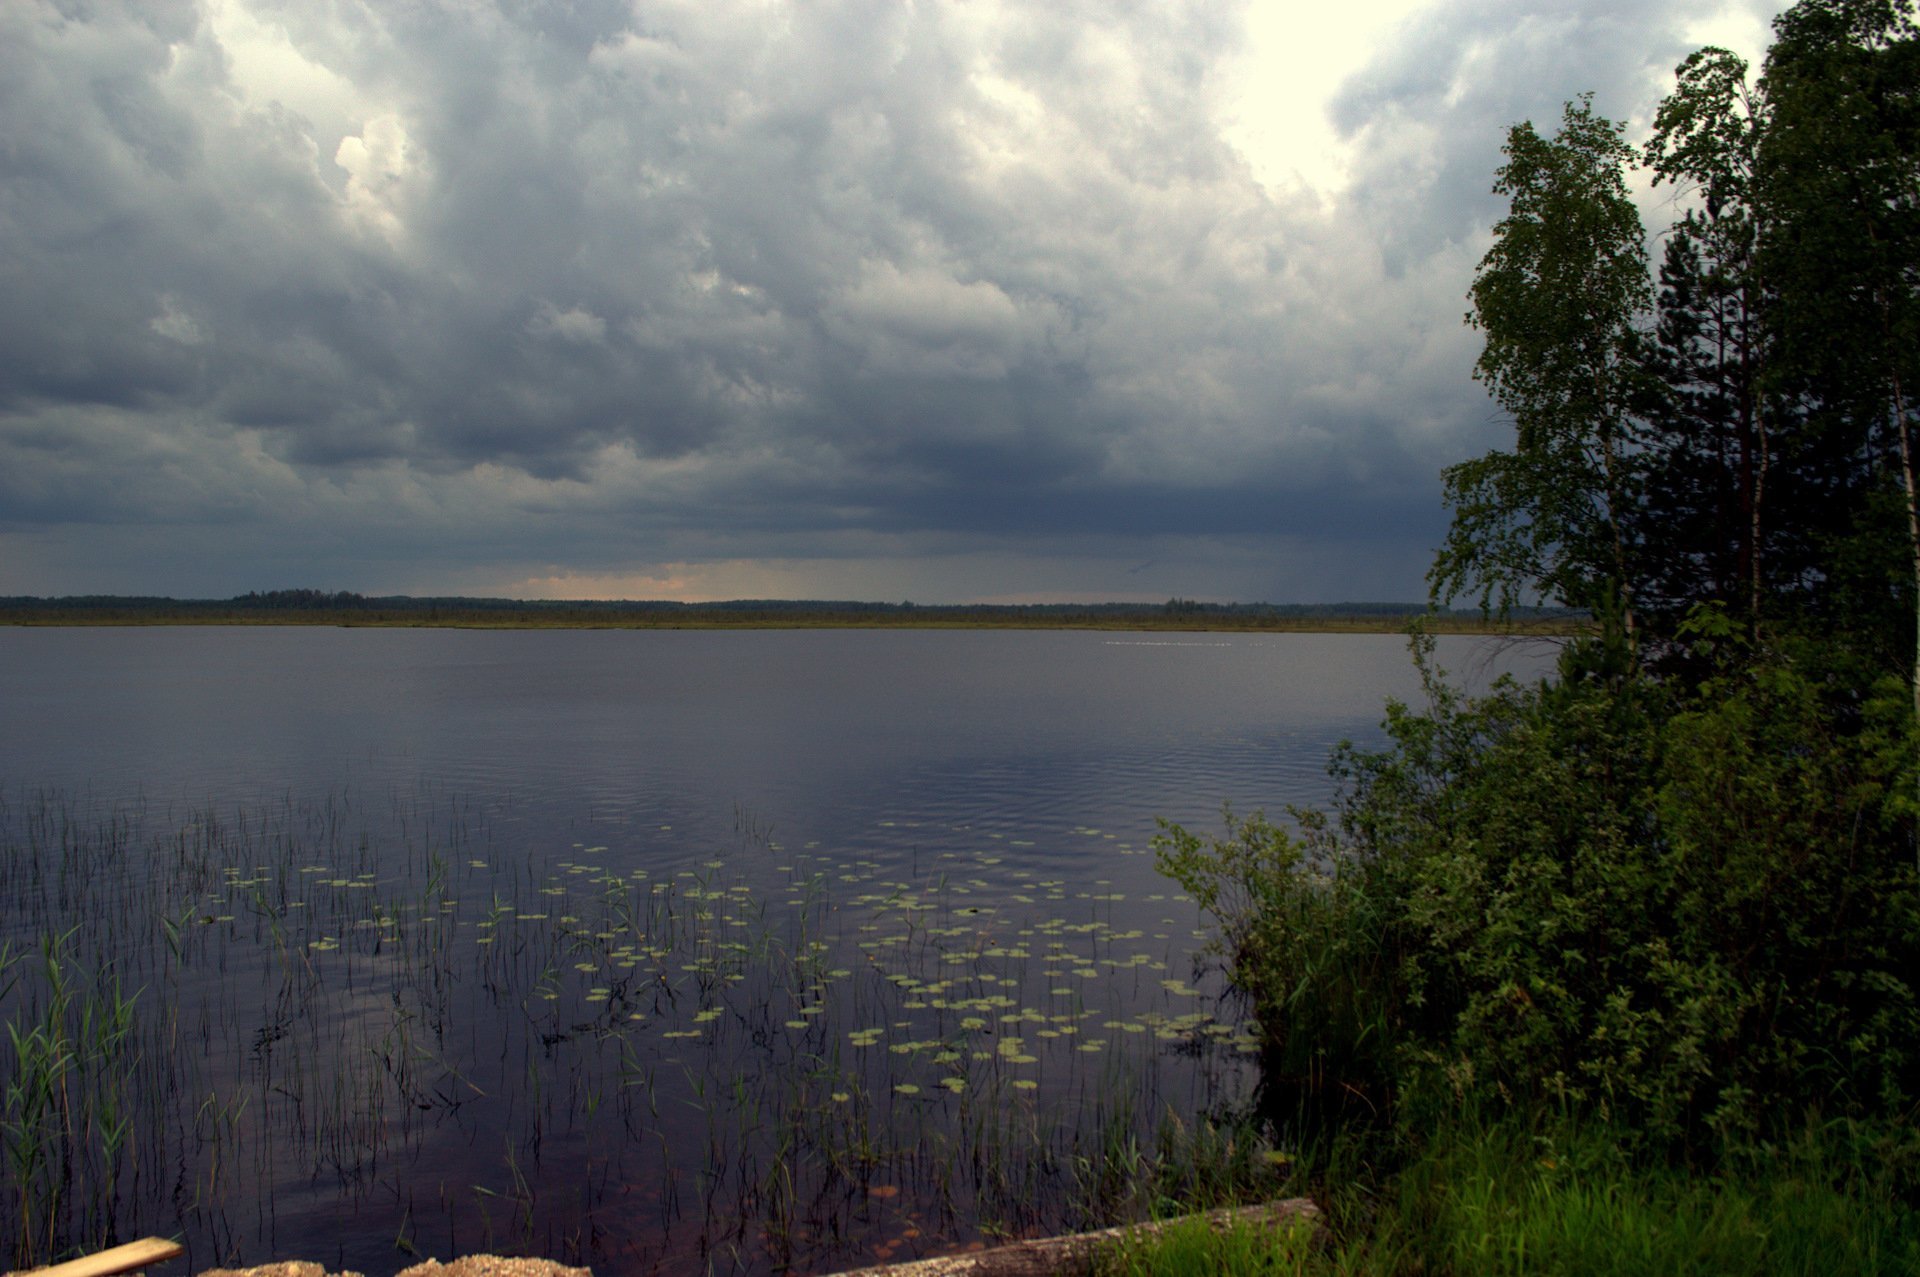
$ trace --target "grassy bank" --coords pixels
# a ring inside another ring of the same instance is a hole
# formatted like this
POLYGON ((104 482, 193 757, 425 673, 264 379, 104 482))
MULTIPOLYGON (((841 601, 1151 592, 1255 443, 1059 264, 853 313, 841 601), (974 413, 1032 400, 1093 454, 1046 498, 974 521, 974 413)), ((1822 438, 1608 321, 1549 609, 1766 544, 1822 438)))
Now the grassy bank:
POLYGON ((1332 1225, 1326 1235, 1269 1233, 1245 1226, 1220 1234, 1204 1226, 1181 1226, 1116 1247, 1097 1270, 1105 1277, 1145 1277, 1149 1274, 1296 1274, 1300 1277, 1428 1275, 1610 1277, 1701 1274, 1910 1274, 1920 1270, 1920 1213, 1901 1198, 1872 1134, 1847 1124, 1812 1127, 1762 1157, 1710 1168, 1638 1161, 1624 1153, 1622 1134, 1598 1124, 1508 1115, 1491 1123, 1465 1117, 1438 1124, 1398 1171, 1383 1176, 1350 1139, 1320 1168, 1332 1225))

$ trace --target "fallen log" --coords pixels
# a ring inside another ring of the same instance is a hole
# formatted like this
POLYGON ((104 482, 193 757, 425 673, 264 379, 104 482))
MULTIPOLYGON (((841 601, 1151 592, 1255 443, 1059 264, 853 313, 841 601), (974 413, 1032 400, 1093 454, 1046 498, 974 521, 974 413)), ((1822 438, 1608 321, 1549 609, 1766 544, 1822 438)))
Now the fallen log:
MULTIPOLYGON (((1152 1235, 1189 1218, 1126 1225, 1085 1233, 1020 1241, 979 1251, 862 1268, 841 1273, 835 1277, 1043 1277, 1086 1272, 1100 1249, 1132 1237, 1152 1235)), ((1220 1232, 1242 1223, 1277 1230, 1308 1224, 1317 1226, 1321 1211, 1310 1198, 1295 1198, 1253 1206, 1216 1210, 1201 1216, 1220 1232)))
POLYGON ((107 1277, 137 1271, 153 1264, 169 1261, 183 1255, 183 1249, 178 1243, 160 1238, 145 1238, 77 1259, 50 1266, 10 1275, 10 1277, 107 1277))

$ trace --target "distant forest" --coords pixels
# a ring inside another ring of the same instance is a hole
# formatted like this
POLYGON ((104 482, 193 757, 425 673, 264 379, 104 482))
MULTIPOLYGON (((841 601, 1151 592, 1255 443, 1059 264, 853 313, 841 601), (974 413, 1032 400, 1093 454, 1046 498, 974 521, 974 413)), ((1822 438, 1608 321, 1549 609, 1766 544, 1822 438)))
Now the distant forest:
POLYGON ((1521 609, 1506 622, 1491 627, 1476 609, 1430 611, 1424 604, 1383 602, 1319 604, 1214 603, 1174 598, 1162 604, 1124 603, 979 604, 953 605, 812 600, 741 600, 701 603, 613 600, 524 600, 499 598, 376 596, 308 589, 286 589, 212 599, 104 595, 0 597, 0 625, 284 624, 504 628, 714 628, 921 627, 1394 631, 1421 615, 1435 631, 1529 630, 1556 631, 1579 628, 1585 614, 1569 609, 1521 609))

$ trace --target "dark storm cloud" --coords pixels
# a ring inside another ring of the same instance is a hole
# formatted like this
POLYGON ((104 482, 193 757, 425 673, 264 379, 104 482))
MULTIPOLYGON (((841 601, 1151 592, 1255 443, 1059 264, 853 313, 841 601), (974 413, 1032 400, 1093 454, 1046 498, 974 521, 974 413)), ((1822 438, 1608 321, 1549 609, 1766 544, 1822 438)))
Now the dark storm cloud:
POLYGON ((1335 191, 1264 185, 1223 135, 1220 66, 1241 40, 1236 11, 1220 4, 903 5, 887 0, 812 5, 377 3, 23 3, 0 9, 0 590, 225 589, 313 581, 371 589, 704 561, 928 554, 929 573, 957 553, 998 559, 1014 592, 1027 555, 1109 564, 1116 583, 1157 538, 1226 545, 1217 575, 1179 592, 1340 594, 1355 561, 1411 596, 1438 526, 1436 470, 1498 437, 1458 315, 1494 206, 1487 191, 1503 128, 1591 87, 1604 111, 1644 110, 1684 46, 1682 22, 1714 5, 1450 3, 1411 18, 1331 104, 1351 151, 1351 185, 1335 191), (1260 539, 1321 547, 1326 568, 1248 575, 1260 539))

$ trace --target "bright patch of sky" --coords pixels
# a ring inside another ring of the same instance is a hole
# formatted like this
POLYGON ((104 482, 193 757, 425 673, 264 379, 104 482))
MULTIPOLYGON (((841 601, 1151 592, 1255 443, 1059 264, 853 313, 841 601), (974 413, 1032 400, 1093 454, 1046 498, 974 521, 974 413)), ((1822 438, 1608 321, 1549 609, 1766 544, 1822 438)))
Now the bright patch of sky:
POLYGON ((1368 65, 1410 15, 1432 6, 1432 0, 1353 0, 1337 5, 1306 5, 1257 0, 1244 10, 1245 45, 1225 62, 1219 119, 1222 135, 1244 155, 1262 184, 1279 193, 1301 185, 1321 195, 1335 195, 1350 183, 1356 143, 1335 126, 1328 107, 1347 80, 1368 65))

